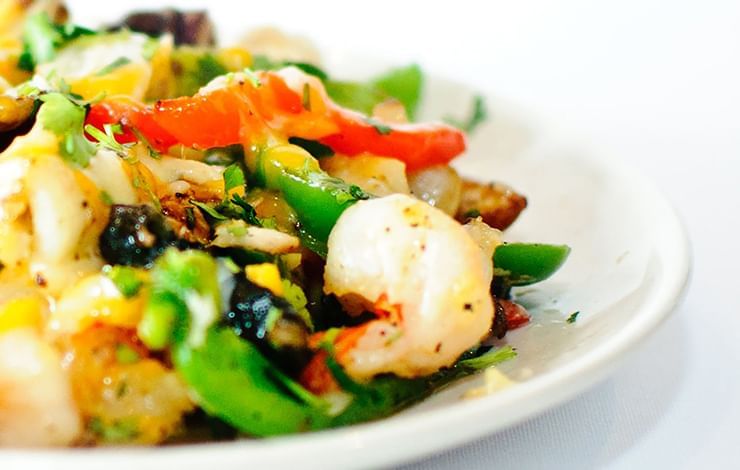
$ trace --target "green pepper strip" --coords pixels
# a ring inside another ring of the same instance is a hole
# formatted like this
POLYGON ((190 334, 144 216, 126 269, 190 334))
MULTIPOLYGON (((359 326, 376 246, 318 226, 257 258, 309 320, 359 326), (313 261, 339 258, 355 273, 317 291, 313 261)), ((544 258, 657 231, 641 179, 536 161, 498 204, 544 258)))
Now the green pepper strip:
POLYGON ((563 245, 531 244, 521 243, 512 243, 499 246, 495 250, 493 258, 494 275, 491 287, 491 292, 495 297, 503 299, 509 298, 512 287, 529 285, 545 280, 558 270, 567 258, 570 252, 570 247, 563 245))
POLYGON ((184 342, 177 343, 173 349, 173 360, 176 368, 197 395, 199 405, 209 414, 217 416, 244 433, 257 436, 270 436, 323 428, 328 425, 329 418, 322 400, 304 390, 296 383, 278 371, 250 342, 240 339, 230 329, 214 328, 208 332, 204 345, 196 349, 191 348, 184 342))
POLYGON ((570 252, 570 247, 563 245, 535 244, 521 243, 509 243, 497 247, 494 253, 493 261, 495 270, 495 276, 505 278, 505 282, 510 286, 521 286, 528 285, 543 281, 551 276, 560 268, 567 258, 570 252))
POLYGON ((302 235, 307 238, 309 247, 316 248, 320 255, 324 250, 330 232, 343 211, 359 200, 370 198, 360 188, 348 184, 337 178, 333 178, 321 170, 316 159, 303 149, 297 146, 280 146, 277 150, 273 148, 258 152, 250 158, 250 168, 253 172, 257 183, 268 188, 281 191, 286 201, 297 213, 301 226, 302 235), (289 165, 274 157, 273 152, 285 152, 287 147, 294 157, 289 165))

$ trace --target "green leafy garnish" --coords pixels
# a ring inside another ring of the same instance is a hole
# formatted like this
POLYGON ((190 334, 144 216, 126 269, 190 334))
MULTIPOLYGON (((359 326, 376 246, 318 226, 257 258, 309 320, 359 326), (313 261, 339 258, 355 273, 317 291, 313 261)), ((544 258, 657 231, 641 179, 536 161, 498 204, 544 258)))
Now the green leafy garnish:
POLYGON ((484 99, 481 95, 475 95, 473 102, 473 108, 469 117, 464 120, 460 120, 449 117, 444 119, 450 124, 468 133, 472 133, 475 129, 487 119, 488 115, 484 99))
POLYGON ((115 266, 106 266, 103 271, 113 282, 124 297, 129 298, 134 297, 140 290, 144 283, 136 269, 127 266, 117 265, 115 266))
POLYGON ((92 35, 96 33, 86 28, 70 24, 60 25, 54 23, 46 12, 40 12, 28 16, 24 24, 23 37, 23 51, 19 59, 18 65, 21 69, 32 72, 38 64, 48 62, 54 58, 57 51, 67 43, 83 35, 92 35))
POLYGON ((233 164, 228 166, 225 170, 223 174, 224 184, 224 190, 227 195, 230 190, 242 186, 244 186, 246 181, 244 173, 241 167, 237 164, 233 164))
POLYGON ((216 208, 202 202, 194 200, 191 200, 190 203, 194 206, 198 207, 201 210, 206 214, 212 218, 219 221, 227 220, 229 218, 217 211, 216 208))
POLYGON ((115 136, 117 134, 122 134, 122 129, 120 124, 104 124, 104 128, 105 132, 101 131, 97 128, 90 124, 86 124, 84 128, 85 131, 98 141, 99 145, 115 152, 122 157, 127 157, 127 150, 125 146, 116 141, 115 136))
POLYGON ((59 146, 60 154, 64 160, 79 167, 86 167, 89 163, 90 158, 95 154, 95 146, 84 137, 83 126, 86 113, 84 107, 70 100, 67 96, 57 92, 41 95, 39 98, 43 103, 39 110, 37 118, 42 124, 44 128, 56 134, 60 141, 59 146))
POLYGON ((112 62, 99 70, 95 75, 100 76, 108 74, 120 67, 128 64, 132 61, 126 57, 119 57, 112 62))
POLYGON ((575 323, 580 313, 580 311, 576 311, 572 313, 571 313, 567 319, 566 320, 567 323, 571 324, 575 323))

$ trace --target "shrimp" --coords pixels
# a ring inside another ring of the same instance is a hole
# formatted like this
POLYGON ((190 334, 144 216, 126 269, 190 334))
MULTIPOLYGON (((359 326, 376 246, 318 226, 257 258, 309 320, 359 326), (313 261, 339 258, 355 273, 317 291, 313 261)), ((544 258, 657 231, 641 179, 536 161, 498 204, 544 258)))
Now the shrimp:
POLYGON ((356 327, 345 328, 335 339, 336 359, 353 378, 361 380, 383 373, 393 373, 404 378, 427 375, 452 364, 463 352, 479 343, 491 327, 494 309, 489 289, 492 274, 491 263, 482 256, 481 249, 461 225, 440 210, 410 196, 398 194, 359 202, 343 213, 329 236, 328 254, 324 277, 326 293, 336 295, 351 315, 365 310, 375 313, 377 318, 356 327))
POLYGON ((30 328, 10 330, 0 336, 0 446, 64 446, 75 442, 82 430, 80 415, 73 399, 70 382, 60 363, 59 353, 42 340, 40 336, 30 328))

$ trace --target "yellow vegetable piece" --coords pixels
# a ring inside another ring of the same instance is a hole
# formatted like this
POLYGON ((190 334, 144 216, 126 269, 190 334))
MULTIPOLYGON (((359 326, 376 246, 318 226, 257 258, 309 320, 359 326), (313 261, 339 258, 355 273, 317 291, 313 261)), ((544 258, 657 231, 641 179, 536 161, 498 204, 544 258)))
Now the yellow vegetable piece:
POLYGON ((0 307, 0 334, 14 329, 30 327, 40 330, 42 326, 43 319, 42 310, 42 304, 40 298, 30 297, 25 297, 12 300, 0 307))
POLYGON ((279 271, 276 265, 271 263, 263 263, 261 264, 246 265, 245 269, 246 277, 255 284, 269 290, 274 294, 278 296, 283 296, 283 287, 279 271))
POLYGON ((70 82, 71 91, 80 95, 87 100, 91 100, 103 93, 108 96, 121 94, 131 96, 139 100, 143 99, 151 77, 151 66, 147 63, 129 63, 116 68, 110 72, 102 75, 90 75, 70 82))
POLYGON ((231 71, 238 71, 251 66, 253 61, 252 55, 245 49, 240 47, 229 47, 227 48, 222 48, 215 53, 216 57, 225 67, 227 69, 231 71))

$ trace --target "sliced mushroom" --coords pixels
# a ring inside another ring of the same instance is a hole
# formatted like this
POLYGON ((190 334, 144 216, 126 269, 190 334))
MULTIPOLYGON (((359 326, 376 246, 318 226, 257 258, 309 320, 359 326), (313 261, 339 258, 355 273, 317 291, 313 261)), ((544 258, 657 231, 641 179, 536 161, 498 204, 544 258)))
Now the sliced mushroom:
POLYGON ((462 183, 461 200, 457 212, 456 218, 461 221, 480 216, 485 223, 496 229, 503 230, 510 226, 527 206, 527 199, 506 185, 495 183, 484 184, 464 179, 462 183))

